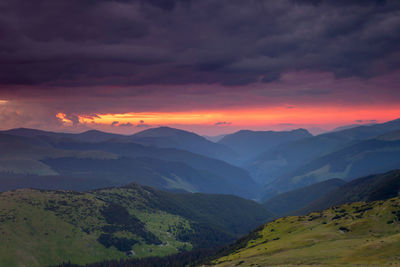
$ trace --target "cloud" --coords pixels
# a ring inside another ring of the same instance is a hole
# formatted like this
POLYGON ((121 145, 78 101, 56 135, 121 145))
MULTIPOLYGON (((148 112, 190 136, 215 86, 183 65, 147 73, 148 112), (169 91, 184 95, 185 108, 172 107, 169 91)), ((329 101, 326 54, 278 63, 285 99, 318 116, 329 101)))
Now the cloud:
POLYGON ((79 116, 78 116, 74 114, 65 114, 65 119, 70 121, 71 123, 72 121, 72 124, 75 128, 79 123, 79 116))
POLYGON ((232 123, 231 122, 221 121, 222 122, 217 122, 213 124, 216 126, 222 126, 231 125, 232 123))
POLYGON ((359 119, 361 120, 355 120, 355 122, 360 123, 377 123, 377 120, 376 119, 364 120, 359 119))
POLYGON ((322 1, 293 0, 271 1, 205 0, 199 1, 177 0, 118 0, 114 1, 96 0, 90 1, 68 0, 39 0, 28 3, 23 0, 3 0, 0 15, 0 32, 2 39, 0 46, 0 84, 50 85, 55 86, 102 85, 127 85, 215 83, 230 85, 243 85, 259 81, 267 83, 279 80, 282 73, 295 70, 330 71, 338 77, 369 77, 390 71, 400 67, 399 54, 400 36, 396 33, 400 31, 400 1, 322 1))
POLYGON ((330 94, 333 93, 329 90, 325 89, 305 89, 303 90, 299 90, 295 93, 299 95, 317 96, 330 94))
MULTIPOLYGON (((125 123, 121 123, 118 121, 113 121, 110 126, 115 127, 113 126, 124 127, 132 127, 135 125, 129 122, 125 123)), ((146 128, 151 127, 151 125, 145 124, 143 120, 141 120, 138 122, 140 123, 135 126, 137 127, 141 127, 146 128)))
POLYGON ((118 124, 119 127, 132 127, 133 125, 134 124, 127 122, 129 123, 126 123, 118 124))
POLYGON ((136 125, 136 127, 143 128, 148 128, 152 126, 148 124, 145 124, 144 120, 140 120, 139 124, 136 125))

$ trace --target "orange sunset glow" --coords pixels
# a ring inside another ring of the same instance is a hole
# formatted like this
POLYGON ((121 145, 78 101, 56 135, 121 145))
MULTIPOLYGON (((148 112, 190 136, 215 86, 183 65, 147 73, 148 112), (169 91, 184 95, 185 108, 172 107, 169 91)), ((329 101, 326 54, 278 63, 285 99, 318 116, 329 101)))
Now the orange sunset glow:
MULTIPOLYGON (((219 123, 222 125, 259 126, 290 123, 303 125, 308 124, 321 124, 334 126, 345 123, 352 123, 360 119, 369 120, 384 121, 394 119, 400 114, 400 107, 390 107, 375 109, 368 107, 353 108, 347 107, 288 107, 277 107, 273 108, 258 108, 246 109, 224 110, 201 111, 191 112, 153 112, 113 114, 97 114, 94 116, 78 115, 79 123, 84 124, 110 125, 114 124, 115 126, 128 124, 137 125, 141 124, 152 125, 168 125, 172 124, 181 125, 213 125, 219 123)), ((64 124, 70 124, 73 122, 63 113, 58 113, 57 116, 64 124)))

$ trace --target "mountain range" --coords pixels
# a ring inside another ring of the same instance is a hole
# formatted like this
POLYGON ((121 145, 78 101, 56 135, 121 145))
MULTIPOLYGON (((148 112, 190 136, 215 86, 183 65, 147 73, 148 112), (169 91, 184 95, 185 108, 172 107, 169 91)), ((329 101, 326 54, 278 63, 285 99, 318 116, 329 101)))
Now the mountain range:
POLYGON ((160 258, 149 258, 139 264, 140 258, 172 255, 174 266, 189 264, 185 254, 202 264, 235 265, 332 264, 354 259, 355 264, 365 264, 361 256, 368 254, 372 263, 377 264, 381 255, 389 262, 395 262, 394 252, 400 248, 396 233, 399 224, 400 160, 400 119, 384 123, 355 127, 314 136, 304 129, 280 132, 266 131, 241 131, 223 136, 216 144, 194 133, 166 127, 148 129, 133 135, 121 135, 92 130, 82 133, 60 133, 21 128, 0 132, 0 192, 0 230, 3 234, 0 244, 0 260, 10 266, 35 266, 63 264, 67 260, 79 264, 101 264, 96 266, 111 266, 118 259, 140 266, 166 266, 160 258), (369 249, 387 242, 388 246, 376 251, 369 249), (235 241, 221 250, 212 249, 235 241), (208 249, 206 258, 202 257, 204 248, 208 249), (353 250, 357 246, 365 246, 360 250, 353 250), (256 225, 261 225, 247 235, 256 225))
POLYGON ((162 148, 135 143, 123 136, 115 135, 99 132, 87 132, 80 134, 71 134, 42 132, 37 130, 18 129, 0 133, 0 146, 2 150, 0 157, 0 190, 6 190, 29 187, 48 189, 86 190, 110 186, 120 186, 135 181, 142 184, 173 191, 201 192, 234 194, 244 196, 248 198, 257 198, 257 187, 246 171, 217 159, 174 148, 162 148))
POLYGON ((306 138, 284 144, 263 153, 245 167, 257 182, 263 181, 265 188, 263 199, 270 198, 277 194, 325 180, 336 178, 350 180, 367 174, 387 171, 399 167, 398 141, 395 137, 400 128, 400 119, 389 122, 367 126, 361 126, 353 128, 306 138), (390 140, 384 136, 391 136, 390 140))
POLYGON ((358 177, 374 173, 379 173, 400 167, 400 139, 395 138, 396 131, 381 136, 363 141, 355 142, 345 147, 312 160, 293 171, 286 173, 270 183, 267 187, 273 190, 283 191, 311 184, 331 178, 339 178, 349 181, 358 177), (387 139, 386 135, 392 136, 387 139))

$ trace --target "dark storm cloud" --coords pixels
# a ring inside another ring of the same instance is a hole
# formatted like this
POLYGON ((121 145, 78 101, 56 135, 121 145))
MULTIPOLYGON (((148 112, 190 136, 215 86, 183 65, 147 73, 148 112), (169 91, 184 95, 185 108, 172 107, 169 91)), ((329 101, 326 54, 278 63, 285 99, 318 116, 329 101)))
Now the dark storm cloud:
POLYGON ((329 90, 325 89, 306 89, 304 90, 299 90, 295 92, 297 93, 295 94, 300 95, 312 96, 325 95, 333 93, 329 90))
POLYGON ((16 0, 3 0, 0 5, 0 84, 26 84, 69 87, 91 85, 122 85, 217 83, 228 85, 242 85, 259 81, 267 83, 279 79, 283 72, 298 70, 329 71, 340 77, 358 76, 367 77, 391 71, 400 67, 400 1, 356 1, 290 0, 274 1, 252 0, 107 0, 38 0, 34 1, 16 0))

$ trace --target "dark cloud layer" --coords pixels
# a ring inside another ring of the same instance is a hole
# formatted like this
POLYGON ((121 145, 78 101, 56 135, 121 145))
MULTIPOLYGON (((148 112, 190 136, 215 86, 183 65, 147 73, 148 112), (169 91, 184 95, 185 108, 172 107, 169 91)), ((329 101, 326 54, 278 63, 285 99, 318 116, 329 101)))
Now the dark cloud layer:
MULTIPOLYGON (((356 76, 365 78, 390 72, 400 67, 400 1, 386 1, 350 0, 346 1, 298 0, 267 1, 260 0, 74 0, 2 0, 0 4, 0 85, 32 85, 53 90, 54 86, 70 88, 89 85, 126 85, 219 83, 226 85, 242 85, 257 82, 270 82, 279 79, 284 72, 302 70, 332 72, 338 77, 356 76)), ((316 88, 304 92, 304 94, 325 94, 329 92, 316 88)))

